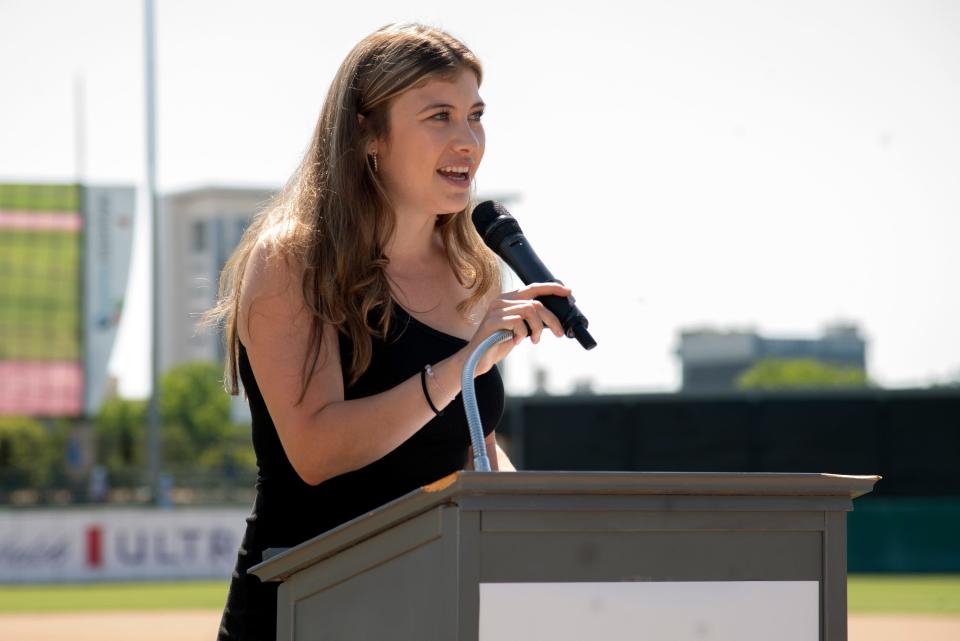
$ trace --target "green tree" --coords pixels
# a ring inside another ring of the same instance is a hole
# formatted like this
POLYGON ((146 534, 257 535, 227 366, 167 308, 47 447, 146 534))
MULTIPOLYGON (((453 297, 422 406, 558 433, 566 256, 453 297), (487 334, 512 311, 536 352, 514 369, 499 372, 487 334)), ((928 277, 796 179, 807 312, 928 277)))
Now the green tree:
MULTIPOLYGON (((250 471, 256 467, 248 427, 235 424, 230 420, 230 398, 223 392, 221 367, 211 363, 195 362, 172 368, 161 377, 159 410, 161 423, 160 433, 163 465, 166 469, 209 471, 230 474, 250 471)), ((132 483, 139 483, 146 463, 147 402, 139 400, 112 399, 104 403, 96 419, 98 462, 106 466, 113 482, 126 478, 132 483)))
POLYGON ((862 388, 870 385, 864 370, 859 368, 833 366, 814 359, 765 359, 760 361, 738 377, 736 385, 739 389, 768 389, 853 388, 862 388))
POLYGON ((36 489, 46 489, 62 479, 66 463, 66 444, 69 426, 65 423, 58 422, 48 426, 34 419, 25 417, 0 417, 0 484, 9 488, 26 487, 36 489))
POLYGON ((146 457, 144 452, 147 405, 146 401, 112 398, 103 403, 94 421, 96 437, 97 461, 112 471, 144 465, 146 457))
POLYGON ((116 487, 139 486, 142 482, 146 459, 145 444, 147 401, 116 398, 111 398, 104 402, 94 420, 96 461, 108 470, 109 485, 116 487))
POLYGON ((205 451, 213 447, 218 447, 228 441, 236 430, 230 419, 230 402, 222 387, 222 368, 211 363, 196 362, 180 365, 165 373, 161 378, 160 413, 163 426, 165 460, 172 462, 195 463, 205 451))

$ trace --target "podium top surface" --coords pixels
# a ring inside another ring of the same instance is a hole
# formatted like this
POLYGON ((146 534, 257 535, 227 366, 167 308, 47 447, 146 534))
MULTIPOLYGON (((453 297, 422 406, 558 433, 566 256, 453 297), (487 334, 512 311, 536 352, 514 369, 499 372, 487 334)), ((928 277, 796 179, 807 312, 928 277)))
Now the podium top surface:
POLYGON ((529 471, 511 472, 486 472, 460 471, 407 495, 411 497, 421 492, 425 494, 439 493, 443 496, 452 496, 463 493, 504 494, 660 495, 821 496, 844 496, 852 499, 871 491, 879 476, 855 476, 824 473, 733 473, 711 472, 546 472, 529 471))
POLYGON ((871 491, 879 476, 855 476, 824 473, 731 473, 709 472, 490 472, 460 471, 420 488, 296 547, 282 552, 253 567, 250 571, 265 581, 281 580, 318 558, 328 556, 426 511, 445 504, 462 504, 471 500, 522 497, 533 500, 551 497, 566 497, 579 500, 606 497, 753 497, 757 498, 816 497, 851 500, 871 491))

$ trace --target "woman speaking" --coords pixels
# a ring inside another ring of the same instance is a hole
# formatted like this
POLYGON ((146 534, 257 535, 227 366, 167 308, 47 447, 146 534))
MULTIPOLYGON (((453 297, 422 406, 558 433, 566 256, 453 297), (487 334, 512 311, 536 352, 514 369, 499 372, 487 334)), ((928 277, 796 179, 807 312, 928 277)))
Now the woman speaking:
POLYGON ((419 25, 389 25, 364 38, 346 57, 332 82, 306 155, 282 191, 254 220, 222 273, 218 306, 209 315, 224 324, 227 346, 226 383, 233 395, 242 381, 252 414, 252 438, 258 466, 257 495, 239 552, 218 639, 274 639, 276 624, 276 584, 264 584, 246 571, 261 561, 263 549, 295 545, 470 464, 470 440, 460 393, 460 374, 468 355, 496 330, 511 330, 515 337, 488 350, 477 366, 475 386, 492 468, 513 469, 496 444, 494 429, 503 410, 503 385, 495 365, 526 337, 537 344, 545 327, 561 336, 559 320, 533 298, 545 295, 570 296, 570 289, 555 283, 536 284, 503 294, 497 258, 483 245, 470 220, 474 179, 485 150, 480 62, 462 43, 442 31, 419 25))

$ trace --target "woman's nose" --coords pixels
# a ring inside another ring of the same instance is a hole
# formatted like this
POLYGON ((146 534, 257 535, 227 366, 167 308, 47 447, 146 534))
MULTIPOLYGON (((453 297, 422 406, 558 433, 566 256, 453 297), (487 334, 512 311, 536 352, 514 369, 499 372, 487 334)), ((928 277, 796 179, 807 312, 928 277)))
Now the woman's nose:
POLYGON ((454 140, 454 148, 471 151, 478 149, 482 143, 482 132, 477 130, 478 128, 472 125, 468 122, 462 122, 456 129, 454 140))

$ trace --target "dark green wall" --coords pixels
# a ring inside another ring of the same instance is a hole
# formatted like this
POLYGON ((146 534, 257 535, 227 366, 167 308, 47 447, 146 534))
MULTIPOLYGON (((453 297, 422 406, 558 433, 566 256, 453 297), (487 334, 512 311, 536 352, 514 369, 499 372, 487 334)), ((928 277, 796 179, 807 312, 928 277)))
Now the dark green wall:
POLYGON ((886 571, 909 572, 960 572, 960 498, 938 497, 930 498, 908 497, 885 498, 865 496, 854 501, 854 511, 848 514, 848 572, 886 571))
POLYGON ((556 470, 811 472, 882 475, 872 494, 856 500, 849 518, 849 571, 960 571, 960 388, 924 390, 875 390, 824 392, 756 392, 707 395, 679 394, 510 398, 497 432, 506 438, 512 459, 523 469, 556 470))

